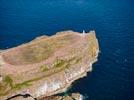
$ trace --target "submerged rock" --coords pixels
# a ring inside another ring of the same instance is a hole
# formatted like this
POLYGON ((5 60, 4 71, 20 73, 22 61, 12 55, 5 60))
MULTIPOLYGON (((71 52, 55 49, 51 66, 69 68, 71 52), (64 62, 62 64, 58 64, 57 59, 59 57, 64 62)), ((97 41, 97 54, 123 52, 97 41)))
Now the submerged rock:
POLYGON ((20 45, 20 46, 5 50, 2 50, 2 52, 0 52, 0 74, 1 78, 0 87, 0 100, 6 99, 14 95, 23 93, 32 95, 34 98, 38 98, 39 99, 43 97, 47 97, 53 95, 63 92, 76 80, 84 76, 86 76, 87 72, 92 71, 92 65, 97 59, 98 54, 99 50, 98 42, 96 38, 95 32, 93 31, 84 34, 76 32, 70 31, 66 31, 62 32, 59 32, 55 35, 48 37, 49 36, 42 37, 25 44, 20 45))

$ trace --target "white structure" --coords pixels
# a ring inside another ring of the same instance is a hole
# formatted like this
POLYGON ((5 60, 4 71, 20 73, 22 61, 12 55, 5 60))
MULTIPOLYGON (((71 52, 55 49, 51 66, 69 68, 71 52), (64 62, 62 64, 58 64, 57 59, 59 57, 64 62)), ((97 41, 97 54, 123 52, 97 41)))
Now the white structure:
POLYGON ((85 35, 85 32, 84 29, 82 34, 85 35))
POLYGON ((85 37, 85 33, 86 34, 84 30, 83 29, 82 36, 85 37))

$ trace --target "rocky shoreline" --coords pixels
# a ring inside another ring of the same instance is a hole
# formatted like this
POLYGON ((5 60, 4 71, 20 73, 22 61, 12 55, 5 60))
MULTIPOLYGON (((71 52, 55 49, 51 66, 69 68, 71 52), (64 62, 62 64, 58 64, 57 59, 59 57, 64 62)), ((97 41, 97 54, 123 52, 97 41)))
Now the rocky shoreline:
POLYGON ((42 100, 83 100, 83 96, 81 94, 77 93, 72 93, 71 95, 63 96, 51 96, 39 99, 42 100))
POLYGON ((41 99, 34 98, 33 96, 29 95, 25 96, 27 95, 23 96, 25 95, 19 95, 13 96, 7 99, 8 100, 82 100, 85 98, 79 93, 72 93, 69 95, 61 95, 63 96, 59 95, 55 95, 41 98, 41 99))

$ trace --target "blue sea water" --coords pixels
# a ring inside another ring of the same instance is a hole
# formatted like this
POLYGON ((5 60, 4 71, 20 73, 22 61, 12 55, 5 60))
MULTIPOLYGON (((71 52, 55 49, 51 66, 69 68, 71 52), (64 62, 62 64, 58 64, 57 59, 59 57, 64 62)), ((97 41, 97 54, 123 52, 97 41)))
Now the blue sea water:
POLYGON ((83 28, 86 31, 95 30, 97 37, 99 41, 101 53, 99 55, 98 61, 93 65, 93 69, 92 73, 88 73, 87 77, 83 78, 76 82, 74 84, 69 92, 79 92, 84 95, 88 96, 87 100, 134 100, 134 1, 132 0, 0 0, 0 49, 5 49, 13 47, 21 44, 30 41, 36 37, 46 34, 47 35, 52 35, 59 31, 68 30, 72 30, 82 32, 83 28))

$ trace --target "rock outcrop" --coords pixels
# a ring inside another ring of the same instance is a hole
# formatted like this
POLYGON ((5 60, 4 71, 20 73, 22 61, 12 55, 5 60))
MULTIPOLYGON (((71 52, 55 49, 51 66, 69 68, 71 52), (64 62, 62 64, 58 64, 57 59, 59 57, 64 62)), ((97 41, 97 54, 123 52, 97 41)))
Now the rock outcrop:
MULTIPOLYGON (((73 93, 69 95, 64 95, 66 96, 62 95, 56 95, 52 96, 44 97, 40 99, 37 99, 40 100, 83 100, 84 97, 80 94, 78 93, 73 93)), ((9 100, 38 100, 35 98, 33 97, 28 95, 26 96, 22 95, 24 96, 20 95, 15 95, 17 96, 13 96, 7 99, 9 100)))
POLYGON ((52 36, 46 36, 39 38, 36 39, 28 43, 20 45, 20 46, 5 50, 3 50, 0 54, 0 100, 3 100, 17 94, 29 94, 33 96, 35 98, 39 99, 57 94, 63 92, 76 80, 84 76, 86 76, 87 72, 92 71, 92 64, 97 61, 97 58, 99 50, 98 41, 97 39, 94 31, 92 31, 88 33, 82 34, 77 32, 69 31, 63 31, 65 32, 60 32, 52 36))
POLYGON ((57 96, 59 95, 55 96, 51 96, 42 98, 39 100, 83 100, 83 96, 81 94, 77 93, 72 93, 71 95, 63 96, 57 96))

